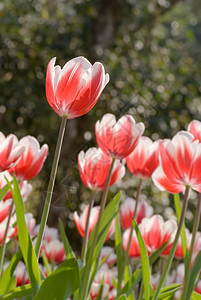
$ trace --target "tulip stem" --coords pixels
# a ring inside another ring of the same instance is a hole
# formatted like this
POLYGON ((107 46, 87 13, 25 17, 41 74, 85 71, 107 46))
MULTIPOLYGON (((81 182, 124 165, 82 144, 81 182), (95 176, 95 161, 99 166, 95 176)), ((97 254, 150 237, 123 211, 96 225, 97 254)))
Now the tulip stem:
POLYGON ((91 192, 90 199, 89 208, 88 210, 86 226, 83 242, 81 254, 81 258, 83 261, 83 267, 85 264, 86 254, 88 239, 89 233, 89 229, 90 221, 89 223, 91 212, 91 210, 93 206, 94 202, 95 191, 94 190, 91 192))
POLYGON ((3 264, 5 253, 6 246, 6 242, 8 231, 10 224, 10 222, 13 210, 14 203, 12 199, 12 202, 8 218, 5 231, 1 247, 0 254, 0 277, 2 273, 3 264))
POLYGON ((195 216, 193 227, 191 242, 189 253, 187 255, 187 259, 186 263, 184 280, 182 296, 181 295, 181 299, 186 300, 188 295, 187 294, 187 293, 189 282, 190 268, 193 251, 195 242, 196 234, 199 226, 201 209, 201 195, 199 192, 195 216))
POLYGON ((165 283, 166 280, 169 272, 174 255, 177 245, 180 236, 181 230, 185 219, 186 209, 187 211, 188 200, 189 196, 190 188, 189 186, 186 186, 186 188, 184 196, 182 210, 178 227, 174 241, 168 258, 165 265, 164 270, 164 271, 159 282, 156 290, 153 296, 152 300, 157 300, 161 289, 165 283))
MULTIPOLYGON (((132 227, 131 225, 129 238, 128 242, 124 257, 122 270, 120 278, 120 282, 118 286, 119 286, 118 292, 118 296, 121 291, 121 284, 124 274, 125 269, 127 264, 131 242, 134 229, 133 225, 132 227)), ((137 189, 136 198, 135 204, 134 211, 132 218, 136 219, 137 210, 139 202, 139 197, 141 192, 142 184, 142 179, 139 179, 139 184, 137 189)))
POLYGON ((79 299, 85 300, 87 297, 87 293, 89 286, 90 277, 90 273, 92 268, 93 258, 95 248, 98 236, 100 226, 102 218, 103 213, 105 206, 107 198, 109 187, 110 181, 115 160, 113 157, 112 161, 108 175, 104 191, 103 192, 103 193, 100 206, 100 210, 98 220, 96 225, 93 239, 91 247, 90 246, 89 258, 86 264, 86 270, 84 275, 82 288, 79 290, 81 291, 80 296, 81 298, 79 299))
POLYGON ((46 195, 45 203, 42 216, 41 222, 37 239, 35 249, 36 255, 38 258, 39 254, 41 245, 47 220, 49 212, 53 191, 58 166, 61 150, 64 135, 67 119, 67 117, 63 117, 61 122, 58 139, 57 138, 57 143, 54 156, 51 173, 50 176, 48 187, 46 195))

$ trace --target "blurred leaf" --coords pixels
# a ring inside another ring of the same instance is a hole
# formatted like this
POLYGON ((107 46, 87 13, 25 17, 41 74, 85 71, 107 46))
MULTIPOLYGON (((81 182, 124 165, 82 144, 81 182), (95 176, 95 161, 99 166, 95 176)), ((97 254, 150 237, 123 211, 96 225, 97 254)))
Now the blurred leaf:
POLYGON ((162 288, 160 293, 158 297, 158 299, 164 299, 168 298, 168 300, 170 296, 171 300, 175 292, 179 290, 181 288, 181 284, 179 284, 175 283, 177 284, 172 284, 166 287, 162 288))
MULTIPOLYGON (((117 214, 119 209, 119 203, 121 195, 121 192, 119 192, 109 203, 105 208, 103 214, 101 222, 98 236, 96 245, 95 247, 93 261, 96 260, 97 257, 101 250, 107 236, 108 232, 109 229, 113 220, 117 214)), ((87 262, 90 251, 90 248, 92 243, 95 231, 95 226, 89 238, 86 260, 87 262)))
POLYGON ((149 260, 147 250, 143 239, 141 235, 141 233, 135 220, 134 218, 132 221, 132 222, 136 232, 139 244, 140 249, 140 253, 142 264, 142 274, 144 289, 145 300, 149 300, 150 294, 150 271, 149 260))
POLYGON ((9 264, 9 265, 3 273, 1 278, 0 281, 0 295, 2 295, 11 291, 15 288, 16 284, 16 280, 15 276, 13 276, 15 270, 17 265, 20 260, 22 256, 21 251, 18 251, 12 258, 9 264))
POLYGON ((122 269, 122 264, 123 252, 122 243, 121 232, 120 221, 119 214, 117 214, 115 224, 115 247, 117 256, 117 260, 118 276, 118 292, 121 288, 121 283, 120 281, 122 269))
MULTIPOLYGON (((185 222, 184 222, 182 227, 181 234, 182 247, 183 251, 184 258, 184 262, 186 265, 187 255, 187 242, 185 228, 185 222)), ((179 194, 174 194, 174 200, 175 208, 178 222, 179 224, 181 213, 181 207, 179 194)))
POLYGON ((77 259, 72 258, 65 261, 56 269, 50 274, 42 284, 39 291, 36 295, 33 300, 53 300, 57 299, 61 300, 65 300, 69 297, 79 288, 80 282, 80 278, 78 264, 76 260, 77 259))
POLYGON ((192 300, 201 300, 201 295, 194 291, 193 290, 192 296, 192 300))
POLYGON ((12 291, 8 293, 7 293, 4 295, 0 296, 0 300, 11 300, 20 298, 25 296, 33 294, 32 293, 32 289, 30 284, 26 284, 28 285, 21 286, 16 288, 12 291))
POLYGON ((66 235, 65 232, 62 221, 61 220, 60 218, 59 221, 59 225, 61 236, 64 246, 66 257, 67 259, 71 258, 75 258, 75 256, 74 252, 73 252, 68 240, 66 235))
MULTIPOLYGON (((132 274, 130 264, 129 266, 128 262, 125 268, 124 275, 124 282, 127 283, 128 283, 128 289, 131 288, 132 284, 129 281, 130 277, 131 279, 132 274)), ((128 300, 135 300, 134 294, 134 290, 132 290, 127 297, 128 300)), ((122 292, 121 294, 123 294, 122 292)))
POLYGON ((188 288, 187 291, 187 295, 186 299, 191 299, 191 296, 193 292, 193 290, 195 286, 195 284, 199 274, 200 274, 201 266, 201 252, 200 250, 194 261, 193 266, 190 272, 188 288))
POLYGON ((2 200, 4 196, 7 192, 9 189, 9 185, 8 184, 6 185, 1 189, 0 190, 0 202, 2 200))
POLYGON ((32 288, 33 294, 35 294, 39 288, 40 282, 40 272, 37 259, 36 256, 33 246, 31 238, 30 238, 26 223, 25 218, 24 204, 21 196, 19 186, 15 176, 13 176, 14 188, 12 188, 11 184, 8 182, 13 198, 15 205, 16 214, 17 218, 17 222, 18 234, 20 246, 22 253, 23 258, 26 265, 29 276, 30 281, 32 288))

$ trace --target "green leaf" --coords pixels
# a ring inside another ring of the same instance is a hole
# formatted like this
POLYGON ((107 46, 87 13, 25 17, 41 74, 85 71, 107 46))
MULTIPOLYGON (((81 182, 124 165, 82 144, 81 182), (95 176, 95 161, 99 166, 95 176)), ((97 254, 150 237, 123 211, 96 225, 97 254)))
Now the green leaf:
POLYGON ((196 281, 197 278, 200 272, 201 268, 201 251, 199 251, 198 255, 197 255, 193 264, 193 266, 190 272, 189 282, 187 291, 187 295, 186 299, 191 299, 191 297, 196 281))
POLYGON ((140 267, 138 270, 136 270, 127 282, 123 289, 121 291, 122 295, 123 294, 125 293, 128 297, 132 291, 133 293, 133 291, 136 286, 141 280, 142 276, 142 271, 140 267))
POLYGON ((102 298, 103 289, 104 285, 104 276, 101 281, 101 284, 99 292, 97 297, 96 300, 101 300, 102 298))
MULTIPOLYGON (((184 221, 181 232, 182 250, 183 248, 184 262, 186 266, 187 254, 187 242, 185 228, 185 223, 184 221)), ((178 223, 179 223, 181 215, 181 207, 179 194, 174 194, 174 201, 175 207, 178 223)))
MULTIPOLYGON (((119 209, 119 201, 121 196, 121 192, 119 192, 109 203, 104 210, 101 222, 98 236, 97 241, 94 252, 93 261, 96 260, 97 257, 104 243, 107 236, 108 231, 113 220, 117 214, 119 209)), ((91 245, 94 237, 95 229, 96 228, 94 228, 90 236, 88 244, 87 255, 86 261, 87 261, 89 256, 90 250, 91 245)))
POLYGON ((161 291, 158 297, 158 299, 164 299, 168 298, 169 300, 169 298, 173 299, 172 298, 176 291, 177 291, 181 288, 181 284, 172 284, 168 286, 161 289, 161 291))
POLYGON ((13 277, 13 274, 17 265, 20 260, 22 256, 21 251, 18 251, 12 258, 9 265, 3 273, 1 278, 0 281, 0 295, 2 295, 11 291, 15 288, 16 284, 16 279, 14 275, 13 277))
POLYGON ((73 258, 65 261, 61 264, 60 264, 58 268, 51 273, 42 284, 40 289, 39 291, 34 298, 34 300, 42 300, 40 299, 47 300, 65 300, 69 297, 79 288, 80 282, 80 278, 78 264, 75 258, 73 258))
MULTIPOLYGON (((128 263, 125 268, 124 275, 124 281, 126 284, 129 280, 132 274, 130 265, 128 263)), ((135 299, 134 295, 133 290, 132 291, 128 296, 128 300, 133 300, 135 299)), ((131 286, 131 285, 132 284, 128 285, 128 288, 132 287, 131 286)), ((123 294, 122 292, 121 295, 123 294)))
POLYGON ((192 300, 201 300, 201 295, 197 293, 194 291, 192 294, 192 300))
POLYGON ((124 295, 119 296, 117 299, 118 300, 127 300, 125 293, 124 295))
POLYGON ((26 265, 29 276, 30 282, 32 287, 33 295, 34 293, 35 295, 39 288, 40 282, 40 273, 38 263, 32 242, 31 238, 30 238, 26 223, 25 218, 24 204, 21 196, 19 186, 15 176, 13 176, 14 188, 12 188, 11 184, 7 181, 11 191, 15 205, 16 214, 17 218, 17 224, 19 241, 22 253, 23 258, 26 265))
POLYGON ((59 225, 61 236, 64 246, 64 248, 66 256, 67 259, 74 258, 75 258, 75 255, 70 245, 66 235, 65 232, 62 221, 61 220, 60 218, 59 220, 59 225))
POLYGON ((32 289, 30 284, 26 284, 28 285, 21 286, 16 288, 12 291, 4 295, 0 296, 0 300, 11 300, 20 298, 25 296, 33 294, 32 293, 32 289))
POLYGON ((8 184, 6 185, 1 189, 0 190, 0 202, 2 200, 4 196, 7 192, 9 189, 9 185, 8 184))
MULTIPOLYGON (((115 245, 117 257, 117 261, 118 275, 118 281, 119 285, 121 285, 120 278, 121 277, 120 275, 122 271, 122 261, 123 255, 122 240, 121 235, 120 220, 119 215, 118 213, 116 217, 115 228, 115 245)), ((118 291, 120 288, 121 287, 118 287, 118 291)))
POLYGON ((169 241, 169 240, 167 241, 159 248, 153 253, 150 255, 149 261, 150 265, 154 264, 157 259, 158 259, 160 255, 167 245, 169 241))
POLYGON ((139 244, 140 249, 140 253, 142 264, 142 275, 143 279, 144 291, 145 300, 149 300, 150 296, 150 270, 148 254, 146 248, 144 241, 141 235, 140 231, 136 222, 134 218, 132 221, 132 223, 135 229, 139 244))

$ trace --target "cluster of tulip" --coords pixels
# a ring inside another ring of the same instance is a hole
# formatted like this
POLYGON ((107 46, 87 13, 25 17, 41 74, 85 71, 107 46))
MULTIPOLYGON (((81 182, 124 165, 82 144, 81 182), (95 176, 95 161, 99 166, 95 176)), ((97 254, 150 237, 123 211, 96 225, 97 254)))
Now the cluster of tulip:
POLYGON ((22 138, 19 142, 13 134, 6 138, 0 134, 0 189, 2 201, 0 203, 0 241, 1 245, 0 266, 0 291, 3 290, 2 299, 13 299, 31 294, 34 300, 72 299, 77 300, 96 299, 121 300, 128 299, 149 300, 177 298, 188 300, 199 296, 196 292, 201 293, 199 277, 201 266, 201 234, 198 230, 201 207, 201 172, 201 122, 195 120, 190 123, 186 131, 179 131, 172 140, 166 139, 153 142, 143 135, 145 128, 144 123, 136 123, 132 115, 126 115, 117 120, 113 114, 107 113, 95 125, 96 140, 99 148, 94 147, 78 154, 78 165, 81 179, 84 185, 91 190, 91 196, 88 204, 79 217, 78 213, 74 212, 75 225, 83 239, 81 258, 77 259, 69 243, 60 221, 60 227, 62 242, 58 239, 58 230, 48 228, 46 224, 48 216, 67 118, 72 119, 86 114, 96 103, 104 88, 109 81, 109 76, 101 63, 90 64, 84 57, 78 57, 67 62, 63 68, 55 65, 55 57, 48 64, 46 78, 46 96, 51 107, 62 119, 42 217, 40 225, 35 226, 35 221, 31 213, 23 215, 23 204, 31 190, 31 185, 27 182, 39 173, 47 156, 48 148, 45 144, 41 149, 36 139, 29 136, 22 138), (152 178, 153 182, 161 191, 165 190, 174 194, 178 223, 172 219, 165 221, 161 215, 154 215, 154 210, 149 203, 139 200, 143 180, 152 178), (122 199, 119 209, 120 193, 107 204, 108 189, 125 176, 126 166, 133 175, 140 180, 135 199, 130 198, 122 199), (14 237, 18 237, 24 263, 17 258, 13 258, 10 264, 5 264, 1 273, 6 243, 14 237), (192 234, 185 227, 184 223, 191 189, 199 193, 192 234), (151 267, 159 258, 161 262, 160 271, 151 273, 151 267), (173 258, 183 260, 169 276, 173 258), (102 192, 100 206, 94 206, 94 197, 96 192, 102 192), (115 235, 115 250, 103 244, 115 235), (183 193, 182 209, 178 193, 183 193), (39 264, 38 259, 43 256, 44 267, 39 264), (16 281, 17 288, 13 286, 13 275, 16 281), (9 279, 12 284, 6 289, 9 279), (16 217, 14 213, 14 203, 16 210, 16 217), (168 287, 164 288, 165 283, 168 287))

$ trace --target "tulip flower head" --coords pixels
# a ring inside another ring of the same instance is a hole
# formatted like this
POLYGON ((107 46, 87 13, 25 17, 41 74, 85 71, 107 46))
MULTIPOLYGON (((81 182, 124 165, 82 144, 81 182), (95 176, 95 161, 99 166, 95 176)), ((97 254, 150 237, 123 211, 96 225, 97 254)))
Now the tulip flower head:
MULTIPOLYGON (((139 258, 140 258, 140 249, 138 239, 136 233, 136 231, 133 231, 132 235, 131 242, 128 254, 129 254, 130 257, 139 258)), ((130 236, 131 228, 127 228, 129 229, 126 229, 124 233, 123 232, 122 245, 125 252, 127 249, 130 236)))
POLYGON ((41 170, 47 155, 48 151, 48 147, 47 144, 43 145, 41 149, 38 142, 34 137, 30 136, 26 136, 19 141, 19 145, 24 147, 25 151, 16 165, 10 169, 9 168, 9 172, 12 176, 13 172, 19 180, 29 180, 36 176, 40 171, 41 170))
POLYGON ((173 220, 164 221, 162 217, 159 215, 155 215, 150 218, 144 218, 141 223, 140 226, 141 233, 148 250, 149 253, 153 252, 160 248, 162 245, 168 241, 167 245, 164 250, 163 249, 162 255, 168 255, 171 249, 172 244, 173 244, 177 228, 177 223, 173 220))
MULTIPOLYGON (((87 205, 79 218, 77 211, 74 212, 74 221, 76 225, 78 231, 81 236, 84 237, 84 235, 86 227, 87 220, 89 208, 89 205, 87 205)), ((100 206, 94 206, 91 210, 89 221, 89 237, 98 220, 100 210, 100 206)), ((115 222, 115 220, 113 220, 108 232, 106 239, 106 241, 111 237, 114 232, 115 222)))
POLYGON ((197 120, 193 120, 193 122, 192 120, 188 126, 187 130, 194 136, 194 140, 192 141, 197 140, 199 140, 199 144, 201 141, 201 122, 197 120))
MULTIPOLYGON (((112 160, 113 159, 106 154, 99 148, 92 147, 87 150, 85 154, 82 150, 78 156, 78 163, 80 175, 82 181, 88 188, 92 190, 103 191, 105 187, 112 160)), ((125 168, 123 164, 117 159, 114 164, 110 182, 110 187, 114 184, 119 180, 125 175, 125 168)))
MULTIPOLYGON (((124 229, 126 229, 132 226, 132 219, 134 212, 135 205, 136 201, 132 198, 126 198, 123 202, 120 208, 120 217, 121 223, 124 229)), ((153 209, 147 202, 143 201, 139 201, 137 209, 136 218, 135 217, 137 224, 140 224, 143 218, 147 217, 151 217, 153 214, 153 209)))
POLYGON ((154 142, 154 143, 147 137, 141 137, 139 140, 137 145, 133 151, 126 159, 127 166, 130 172, 135 176, 142 179, 149 178, 150 178, 155 169, 158 167, 159 163, 159 141, 154 142))
POLYGON ((197 192, 201 192, 201 174, 200 170, 201 162, 201 145, 197 140, 193 142, 193 136, 189 132, 181 131, 176 134, 172 140, 165 140, 160 143, 160 164, 158 168, 153 172, 152 178, 156 186, 161 190, 166 190, 172 193, 179 193, 184 191, 187 185, 189 186, 197 192))
POLYGON ((102 151, 106 153, 110 156, 115 158, 122 159, 129 155, 135 148, 140 137, 143 133, 145 128, 143 123, 136 123, 132 116, 128 115, 123 116, 117 121, 113 114, 108 113, 103 116, 101 121, 97 121, 95 126, 95 130, 96 138, 98 146, 102 149, 102 151))
POLYGON ((73 59, 72 59, 65 64, 62 69, 59 65, 55 66, 56 58, 52 58, 49 63, 47 68, 46 79, 46 94, 48 102, 55 112, 62 117, 66 117, 69 119, 73 119, 83 115, 87 113, 95 105, 99 98, 104 88, 109 81, 109 75, 105 73, 104 67, 101 63, 97 62, 93 65, 84 57, 78 57, 73 59))
POLYGON ((15 135, 11 134, 6 137, 4 135, 1 131, 0 133, 0 172, 6 171, 7 170, 11 168, 16 163, 23 153, 25 149, 23 145, 19 145, 17 137, 15 135))

